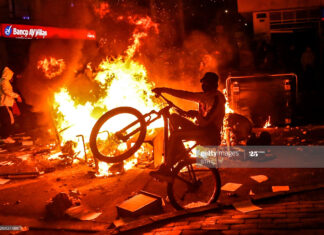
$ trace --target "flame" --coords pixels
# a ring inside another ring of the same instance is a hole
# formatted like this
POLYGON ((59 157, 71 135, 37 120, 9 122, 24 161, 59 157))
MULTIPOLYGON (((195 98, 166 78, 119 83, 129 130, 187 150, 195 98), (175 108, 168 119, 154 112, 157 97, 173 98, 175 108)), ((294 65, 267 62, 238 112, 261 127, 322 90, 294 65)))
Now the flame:
POLYGON ((225 106, 225 114, 232 113, 234 113, 234 110, 230 108, 228 100, 227 92, 226 89, 223 89, 223 93, 225 97, 226 101, 225 106))
MULTIPOLYGON (((158 111, 161 107, 161 103, 156 100, 152 91, 154 87, 154 83, 148 80, 146 68, 141 64, 132 59, 141 44, 141 39, 149 34, 146 32, 153 27, 157 31, 157 24, 153 23, 149 17, 140 18, 138 17, 128 17, 130 23, 136 26, 131 39, 132 43, 125 52, 125 56, 120 56, 114 59, 108 58, 104 59, 95 70, 91 70, 91 62, 86 67, 92 71, 99 71, 93 76, 93 81, 98 83, 104 94, 96 102, 92 103, 88 102, 82 105, 72 98, 69 92, 66 88, 61 88, 59 92, 55 93, 53 107, 56 112, 55 117, 56 126, 61 138, 61 145, 70 139, 78 143, 74 151, 84 153, 83 146, 80 142, 80 138, 75 137, 78 135, 83 135, 85 140, 89 140, 90 133, 98 117, 94 117, 95 108, 99 108, 105 112, 114 108, 122 106, 129 106, 135 108, 144 114, 154 110, 158 111)), ((124 162, 124 169, 127 170, 131 168, 137 163, 139 155, 145 153, 146 149, 142 146, 131 158, 124 162)), ((99 162, 98 176, 109 175, 109 169, 111 165, 104 162, 99 162)), ((110 126, 119 129, 126 126, 123 119, 119 119, 110 126)), ((149 126, 150 129, 159 127, 163 127, 163 120, 159 119, 149 126)), ((115 151, 121 151, 127 147, 125 143, 125 146, 120 146, 115 151)), ((148 134, 155 132, 147 131, 148 134)))
POLYGON ((53 57, 48 57, 50 58, 44 58, 43 60, 39 60, 37 64, 37 68, 40 70, 42 70, 45 76, 49 79, 51 79, 62 74, 65 68, 65 63, 63 59, 57 59, 53 57))
POLYGON ((137 26, 134 30, 132 37, 133 44, 128 47, 126 51, 126 55, 130 58, 134 56, 135 53, 140 46, 141 44, 141 39, 148 36, 148 31, 152 28, 154 29, 155 33, 159 34, 158 25, 159 24, 154 23, 151 19, 150 17, 129 16, 128 19, 129 23, 137 26))
POLYGON ((110 11, 109 4, 106 2, 102 2, 97 5, 94 5, 94 12, 101 18, 99 19, 103 19, 107 13, 108 14, 110 11))
POLYGON ((197 147, 193 147, 195 146, 197 142, 195 141, 188 141, 184 142, 184 145, 186 149, 191 149, 191 151, 189 153, 190 157, 194 158, 196 157, 196 153, 197 147))
POLYGON ((228 99, 226 88, 222 90, 226 100, 225 107, 225 117, 223 121, 222 139, 222 143, 225 143, 229 146, 231 142, 230 131, 230 127, 228 126, 228 122, 227 117, 229 113, 234 113, 234 110, 230 108, 229 104, 228 99))
MULTIPOLYGON (((62 142, 73 140, 77 141, 76 136, 82 134, 88 140, 93 126, 98 119, 92 116, 95 107, 100 107, 106 111, 121 106, 128 106, 136 108, 143 114, 153 110, 159 111, 161 104, 153 100, 154 95, 152 91, 154 84, 148 81, 144 66, 133 61, 125 61, 121 58, 114 60, 105 59, 99 66, 100 72, 98 72, 94 80, 100 84, 105 89, 105 95, 95 103, 88 102, 83 105, 79 104, 71 98, 70 94, 66 88, 62 88, 59 92, 54 95, 54 109, 57 113, 56 123, 61 136, 62 142), (105 84, 111 84, 108 86, 105 84)), ((160 119, 150 125, 149 128, 163 127, 163 120, 160 119)), ((123 128, 123 120, 116 120, 113 126, 117 129, 123 128)), ((83 151, 83 145, 79 142, 74 152, 83 151)), ((107 172, 105 164, 101 162, 100 167, 102 172, 107 172)), ((134 165, 134 160, 133 163, 126 163, 124 167, 126 171, 129 165, 134 165)))
POLYGON ((271 127, 271 121, 270 123, 271 118, 269 115, 268 118, 264 126, 262 127, 265 128, 271 127))
POLYGON ((59 157, 61 154, 61 152, 56 152, 58 153, 55 153, 49 156, 48 159, 49 160, 53 160, 60 159, 60 157, 59 157))
MULTIPOLYGON (((147 151, 143 144, 138 151, 134 154, 134 156, 129 159, 126 160, 128 161, 124 161, 124 165, 123 167, 125 171, 126 171, 133 168, 138 162, 139 156, 145 154, 147 151)), ((109 176, 114 174, 108 170, 114 164, 109 164, 105 162, 99 162, 99 164, 97 176, 101 177, 104 176, 109 176)), ((116 173, 119 174, 121 173, 116 173)))

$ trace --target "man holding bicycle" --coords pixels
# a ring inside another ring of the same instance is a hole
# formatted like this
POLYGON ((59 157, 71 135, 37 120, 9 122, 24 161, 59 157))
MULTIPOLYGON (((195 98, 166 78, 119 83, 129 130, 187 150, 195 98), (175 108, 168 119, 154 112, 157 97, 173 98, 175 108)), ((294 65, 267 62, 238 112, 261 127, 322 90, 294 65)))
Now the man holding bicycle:
POLYGON ((183 143, 184 140, 189 141, 189 140, 194 141, 202 145, 219 145, 221 141, 221 131, 223 124, 223 120, 225 113, 225 103, 226 101, 224 96, 218 89, 218 75, 212 72, 207 72, 200 81, 202 86, 202 92, 192 92, 167 88, 156 88, 152 91, 159 95, 165 93, 180 98, 193 101, 199 104, 199 111, 191 110, 187 112, 178 109, 179 116, 178 114, 172 114, 170 120, 171 134, 168 141, 167 152, 165 155, 165 163, 160 166, 159 170, 150 172, 151 176, 160 179, 166 179, 163 177, 171 175, 171 168, 175 163, 183 158, 187 153, 183 143), (195 123, 186 118, 188 117, 196 120, 195 123))

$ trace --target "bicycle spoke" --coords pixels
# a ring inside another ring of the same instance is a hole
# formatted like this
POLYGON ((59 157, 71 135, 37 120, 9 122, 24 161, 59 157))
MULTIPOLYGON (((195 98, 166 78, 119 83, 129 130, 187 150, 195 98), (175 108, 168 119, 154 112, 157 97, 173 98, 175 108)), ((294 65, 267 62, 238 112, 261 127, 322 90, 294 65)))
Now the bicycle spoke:
POLYGON ((175 178, 176 179, 178 179, 183 182, 187 185, 193 185, 193 183, 189 181, 184 178, 179 176, 178 174, 175 178))
POLYGON ((90 140, 90 146, 95 158, 110 163, 122 161, 131 156, 137 151, 145 139, 146 131, 146 126, 145 121, 141 113, 135 109, 130 107, 119 107, 104 114, 96 123, 91 133, 90 140))
POLYGON ((218 197, 220 189, 220 179, 218 173, 215 169, 204 168, 200 167, 196 167, 195 163, 192 163, 188 165, 179 165, 175 172, 177 175, 174 179, 173 183, 168 185, 168 194, 170 198, 170 201, 177 209, 182 208, 188 208, 206 205, 214 201, 218 197))

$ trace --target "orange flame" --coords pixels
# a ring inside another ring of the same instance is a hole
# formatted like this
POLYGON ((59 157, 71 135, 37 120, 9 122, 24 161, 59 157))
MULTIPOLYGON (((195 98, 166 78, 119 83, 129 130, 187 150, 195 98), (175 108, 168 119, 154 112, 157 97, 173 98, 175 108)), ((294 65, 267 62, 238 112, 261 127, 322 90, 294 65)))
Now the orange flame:
POLYGON ((95 5, 94 8, 94 12, 101 18, 99 19, 103 19, 105 15, 109 13, 110 11, 109 4, 106 2, 103 2, 99 3, 99 5, 95 5))
POLYGON ((159 24, 154 23, 149 16, 141 18, 137 16, 134 17, 130 16, 128 18, 129 23, 137 26, 134 31, 133 34, 132 38, 133 44, 128 47, 126 51, 126 55, 130 58, 132 58, 137 50, 141 45, 141 39, 148 36, 148 31, 152 28, 154 29, 155 33, 159 34, 158 25, 159 24))
POLYGON ((234 113, 234 110, 230 108, 228 100, 226 88, 224 90, 223 88, 223 93, 225 97, 226 101, 225 106, 225 112, 226 114, 230 113, 234 113))
POLYGON ((65 68, 65 63, 63 59, 56 59, 53 57, 48 57, 50 58, 45 58, 42 60, 38 61, 37 66, 38 69, 43 71, 44 75, 49 79, 51 79, 62 74, 65 68))
POLYGON ((226 88, 222 90, 226 100, 225 107, 225 117, 223 121, 222 139, 222 143, 223 143, 229 146, 231 142, 230 131, 230 129, 228 123, 227 117, 229 113, 234 113, 234 110, 230 108, 228 100, 227 92, 226 88))
MULTIPOLYGON (((154 99, 154 95, 152 91, 154 87, 154 83, 150 82, 147 77, 146 67, 131 59, 140 46, 141 39, 148 35, 147 31, 158 26, 148 17, 144 18, 128 18, 131 23, 136 25, 132 38, 132 43, 125 52, 126 56, 124 57, 121 56, 115 59, 106 59, 101 62, 93 79, 104 91, 104 95, 94 103, 87 102, 86 104, 82 105, 72 98, 67 89, 63 88, 54 95, 54 108, 57 112, 56 119, 56 125, 58 130, 66 130, 60 133, 61 137, 63 143, 69 140, 79 141, 76 136, 82 134, 88 140, 92 129, 98 117, 91 115, 98 106, 102 110, 107 111, 120 106, 130 106, 136 108, 143 114, 153 110, 159 110, 161 105, 154 99)), ((138 155, 145 153, 146 149, 142 147, 131 158, 124 162, 124 170, 132 168, 137 162, 138 155)), ((103 162, 99 162, 99 175, 109 175, 109 169, 112 165, 103 162)), ((163 126, 163 120, 160 119, 150 125, 148 128, 155 128, 163 126)), ((75 152, 84 153, 82 144, 78 142, 75 152)), ((118 128, 123 127, 123 120, 118 120, 118 123, 114 123, 114 127, 118 128)), ((91 70, 91 63, 86 66, 91 70)))
POLYGON ((269 115, 268 118, 264 126, 262 127, 265 128, 271 127, 271 121, 270 123, 271 118, 269 115))

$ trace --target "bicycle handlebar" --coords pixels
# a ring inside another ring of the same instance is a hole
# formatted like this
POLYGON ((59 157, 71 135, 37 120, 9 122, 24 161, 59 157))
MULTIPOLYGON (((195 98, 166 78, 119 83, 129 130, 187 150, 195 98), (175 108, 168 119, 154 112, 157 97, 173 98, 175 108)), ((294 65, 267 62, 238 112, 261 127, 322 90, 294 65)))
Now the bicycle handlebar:
POLYGON ((186 112, 184 110, 180 108, 171 101, 165 97, 161 94, 157 94, 156 93, 157 97, 161 97, 165 102, 167 102, 168 105, 175 108, 176 109, 181 111, 179 112, 183 111, 181 112, 186 112))

